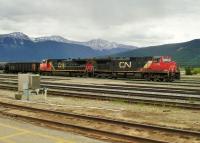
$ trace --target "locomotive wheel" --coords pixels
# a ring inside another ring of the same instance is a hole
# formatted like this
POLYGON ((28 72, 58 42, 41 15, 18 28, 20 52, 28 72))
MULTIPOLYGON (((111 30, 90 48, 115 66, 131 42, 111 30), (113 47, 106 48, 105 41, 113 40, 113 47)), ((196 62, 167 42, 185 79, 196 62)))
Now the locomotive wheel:
POLYGON ((49 72, 49 76, 52 76, 54 74, 51 72, 49 72))
POLYGON ((173 82, 174 80, 174 78, 172 76, 170 79, 169 77, 169 82, 173 82))
POLYGON ((113 79, 114 77, 111 73, 108 77, 108 79, 113 79))
POLYGON ((151 81, 151 79, 150 75, 147 75, 147 76, 146 80, 149 81, 151 81))
POLYGON ((113 74, 110 76, 114 79, 117 79, 117 74, 113 74))
POLYGON ((154 81, 160 82, 161 80, 159 79, 161 79, 159 75, 155 75, 154 77, 154 81))
POLYGON ((96 78, 100 78, 100 75, 98 74, 95 75, 96 78))
POLYGON ((153 81, 159 82, 160 80, 161 79, 157 77, 153 79, 155 80, 153 81))
POLYGON ((92 77, 92 73, 90 72, 88 72, 87 75, 88 77, 92 77))
POLYGON ((145 79, 148 81, 151 81, 151 79, 148 74, 145 79))
POLYGON ((160 78, 160 81, 163 82, 165 80, 162 78, 160 78))
POLYGON ((170 82, 171 81, 169 77, 165 78, 166 83, 167 82, 170 82))

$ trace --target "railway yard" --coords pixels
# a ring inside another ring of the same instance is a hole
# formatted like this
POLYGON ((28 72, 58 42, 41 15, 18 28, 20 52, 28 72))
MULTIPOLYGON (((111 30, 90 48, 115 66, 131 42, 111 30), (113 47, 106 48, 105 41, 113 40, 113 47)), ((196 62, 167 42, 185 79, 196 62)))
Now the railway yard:
POLYGON ((18 78, 17 74, 6 74, 0 73, 0 80, 0 142, 11 143, 18 141, 21 143, 28 142, 22 139, 31 136, 35 137, 33 142, 41 142, 72 143, 70 142, 91 143, 95 142, 98 143, 110 142, 129 143, 173 143, 200 143, 200 76, 182 76, 180 81, 168 82, 156 82, 141 80, 89 78, 81 77, 47 76, 41 76, 41 87, 48 88, 47 98, 44 100, 37 98, 28 101, 24 100, 16 100, 15 95, 18 89, 18 78))

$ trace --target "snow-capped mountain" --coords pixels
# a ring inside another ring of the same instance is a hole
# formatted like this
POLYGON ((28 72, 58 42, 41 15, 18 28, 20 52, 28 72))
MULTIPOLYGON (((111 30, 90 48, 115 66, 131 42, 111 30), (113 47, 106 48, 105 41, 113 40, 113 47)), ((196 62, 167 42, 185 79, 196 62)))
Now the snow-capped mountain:
POLYGON ((105 40, 99 39, 94 39, 92 40, 91 40, 87 42, 83 42, 84 45, 91 47, 94 49, 100 50, 105 49, 109 49, 116 48, 120 45, 114 42, 109 42, 105 40))
POLYGON ((26 35, 21 33, 12 33, 10 34, 4 34, 0 35, 0 61, 9 62, 9 61, 13 62, 17 62, 17 61, 21 62, 40 61, 43 59, 49 59, 47 58, 55 59, 76 58, 89 58, 99 56, 104 56, 106 53, 95 50, 87 46, 76 44, 67 43, 52 41, 53 40, 36 41, 35 38, 30 38, 26 35))
POLYGON ((71 43, 71 41, 64 38, 60 36, 56 35, 54 36, 49 36, 43 37, 33 38, 32 40, 36 42, 47 41, 53 41, 65 43, 71 43))
POLYGON ((26 35, 20 32, 13 32, 15 33, 5 34, 1 34, 0 37, 0 44, 4 44, 5 42, 9 40, 10 42, 9 41, 10 47, 13 47, 13 45, 24 45, 24 42, 27 41, 31 41, 31 39, 26 35))
POLYGON ((35 42, 52 41, 60 42, 64 43, 68 43, 82 45, 90 47, 93 49, 102 51, 103 50, 108 50, 115 49, 115 52, 117 48, 127 50, 131 49, 135 49, 138 47, 128 45, 120 44, 119 44, 115 42, 111 42, 101 39, 95 39, 88 41, 84 42, 76 41, 69 40, 60 36, 56 35, 50 36, 39 37, 33 38, 28 38, 30 37, 20 32, 13 32, 15 33, 5 34, 0 35, 0 37, 9 37, 11 38, 25 40, 29 40, 35 42))
POLYGON ((43 37, 35 38, 34 41, 36 42, 41 41, 39 42, 44 41, 53 41, 67 43, 77 44, 87 46, 92 48, 93 49, 102 51, 103 50, 109 50, 118 48, 123 49, 124 47, 124 50, 133 49, 137 48, 138 47, 128 45, 120 44, 119 44, 115 42, 111 42, 101 39, 94 39, 89 41, 83 42, 69 40, 64 38, 60 36, 46 36, 48 37, 43 37))
POLYGON ((28 36, 23 33, 19 32, 12 32, 14 33, 6 34, 1 34, 0 37, 2 37, 6 38, 7 37, 16 39, 27 40, 31 40, 28 36))
POLYGON ((111 42, 101 39, 94 39, 92 40, 91 40, 87 42, 82 42, 83 45, 88 46, 94 49, 99 50, 111 49, 120 48, 133 49, 137 48, 135 46, 131 46, 127 45, 119 44, 115 42, 111 42))

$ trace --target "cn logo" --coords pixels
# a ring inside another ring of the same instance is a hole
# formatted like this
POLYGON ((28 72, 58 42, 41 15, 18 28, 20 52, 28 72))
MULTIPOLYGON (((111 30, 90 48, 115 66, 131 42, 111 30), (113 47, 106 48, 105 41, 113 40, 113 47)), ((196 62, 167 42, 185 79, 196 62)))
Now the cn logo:
POLYGON ((131 62, 127 63, 129 62, 119 62, 119 68, 123 68, 123 69, 127 67, 127 68, 131 68, 132 64, 131 66, 131 62))
POLYGON ((64 67, 63 63, 59 62, 58 64, 58 68, 64 68, 64 67))

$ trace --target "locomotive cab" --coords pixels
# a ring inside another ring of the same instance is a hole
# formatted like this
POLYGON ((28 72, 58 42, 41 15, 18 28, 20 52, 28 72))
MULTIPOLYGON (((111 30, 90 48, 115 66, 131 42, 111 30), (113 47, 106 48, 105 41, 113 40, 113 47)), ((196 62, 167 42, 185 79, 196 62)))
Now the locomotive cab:
POLYGON ((159 72, 159 71, 170 72, 174 72, 178 69, 177 68, 176 62, 172 61, 171 57, 167 56, 163 56, 159 57, 155 57, 153 58, 151 66, 148 68, 151 70, 159 72))
POLYGON ((47 60, 42 60, 42 62, 40 64, 40 72, 46 72, 51 71, 51 63, 47 60))
POLYGON ((180 79, 180 72, 178 67, 175 61, 172 61, 171 57, 169 56, 161 56, 159 57, 154 57, 153 56, 152 61, 148 61, 148 66, 144 66, 145 70, 148 74, 145 74, 146 78, 153 80, 160 80, 160 81, 164 80, 169 81, 173 81, 175 79, 180 79))

